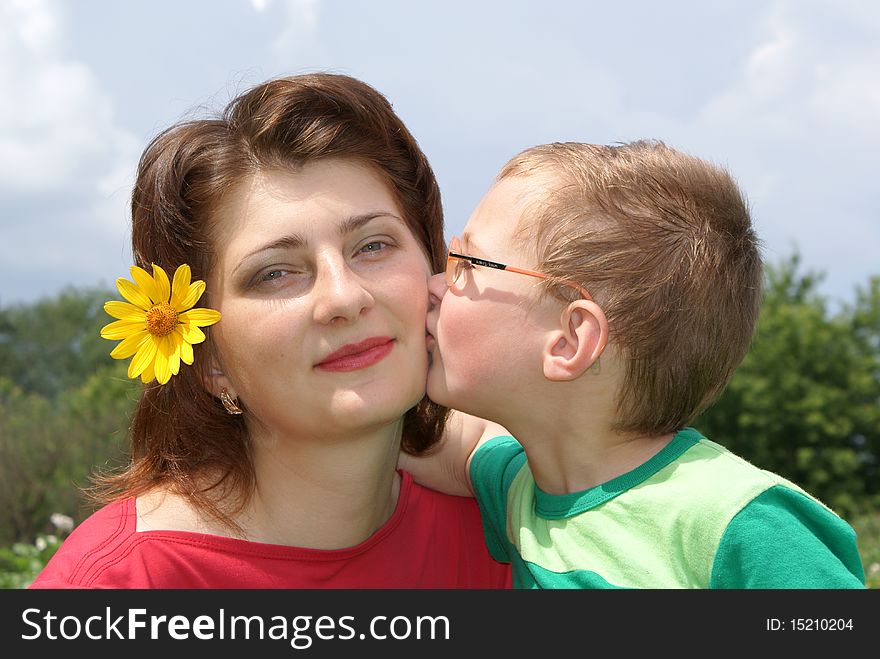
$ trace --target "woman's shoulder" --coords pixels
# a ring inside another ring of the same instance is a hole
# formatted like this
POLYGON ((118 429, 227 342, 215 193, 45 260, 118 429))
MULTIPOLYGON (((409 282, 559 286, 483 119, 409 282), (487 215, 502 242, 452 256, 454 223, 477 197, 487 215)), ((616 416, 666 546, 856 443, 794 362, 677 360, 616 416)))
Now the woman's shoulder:
POLYGON ((193 522, 188 515, 189 507, 177 505, 175 497, 148 495, 112 503, 94 513, 74 529, 30 587, 36 589, 82 588, 95 589, 134 589, 223 587, 228 583, 238 556, 251 556, 257 553, 251 543, 209 534, 204 523, 193 522))
POLYGON ((218 522, 214 522, 196 508, 186 497, 166 489, 155 489, 138 496, 136 504, 136 528, 137 532, 154 531, 177 531, 227 536, 230 530, 218 522))
MULTIPOLYGON (((74 529, 32 584, 30 588, 131 588, 184 587, 180 571, 175 566, 184 561, 200 559, 215 549, 208 534, 214 530, 181 497, 161 491, 153 491, 134 498, 127 498, 108 504, 92 514, 74 529)), ((216 542, 227 540, 219 537, 216 542)))
POLYGON ((78 588, 89 587, 88 583, 96 567, 107 561, 111 561, 126 549, 136 530, 136 508, 134 499, 125 499, 108 504, 94 512, 75 528, 65 540, 29 588, 78 588))

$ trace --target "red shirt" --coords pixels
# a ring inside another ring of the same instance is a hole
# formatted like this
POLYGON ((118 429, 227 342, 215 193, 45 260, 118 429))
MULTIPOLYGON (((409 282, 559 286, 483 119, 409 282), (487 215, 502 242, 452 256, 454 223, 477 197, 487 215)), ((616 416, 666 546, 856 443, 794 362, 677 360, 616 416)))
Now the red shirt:
POLYGON ((408 473, 402 471, 401 488, 395 514, 377 531, 358 546, 336 550, 316 550, 246 541, 214 535, 176 531, 136 531, 136 507, 134 498, 113 503, 95 512, 73 531, 33 583, 30 588, 119 588, 148 589, 325 588, 357 589, 366 588, 510 588, 510 566, 493 561, 486 548, 478 509, 474 499, 442 494, 416 484, 408 473))

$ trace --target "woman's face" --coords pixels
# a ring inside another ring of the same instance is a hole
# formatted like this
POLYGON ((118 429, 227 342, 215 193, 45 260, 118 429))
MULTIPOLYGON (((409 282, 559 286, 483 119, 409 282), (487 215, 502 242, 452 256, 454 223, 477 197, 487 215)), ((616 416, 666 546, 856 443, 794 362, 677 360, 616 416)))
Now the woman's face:
POLYGON ((220 311, 223 318, 212 330, 223 375, 214 380, 216 390, 225 385, 245 403, 249 420, 272 432, 328 438, 373 429, 397 420, 425 394, 427 363, 425 323, 429 263, 420 244, 411 233, 393 194, 379 175, 367 166, 341 158, 310 163, 295 172, 278 170, 262 172, 231 193, 215 218, 214 237, 219 260, 208 282, 212 305, 220 311))

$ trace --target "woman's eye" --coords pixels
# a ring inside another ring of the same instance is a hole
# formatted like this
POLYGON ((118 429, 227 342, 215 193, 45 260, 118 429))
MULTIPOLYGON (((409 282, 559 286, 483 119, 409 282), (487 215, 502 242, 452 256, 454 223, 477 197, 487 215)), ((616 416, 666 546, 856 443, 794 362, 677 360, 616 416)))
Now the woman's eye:
POLYGON ((387 243, 380 241, 372 241, 365 244, 358 250, 362 253, 375 253, 381 251, 387 247, 387 243))
POLYGON ((253 281, 253 286, 268 286, 273 287, 289 280, 289 276, 297 274, 295 270, 291 270, 287 268, 272 268, 264 271, 258 274, 253 281))

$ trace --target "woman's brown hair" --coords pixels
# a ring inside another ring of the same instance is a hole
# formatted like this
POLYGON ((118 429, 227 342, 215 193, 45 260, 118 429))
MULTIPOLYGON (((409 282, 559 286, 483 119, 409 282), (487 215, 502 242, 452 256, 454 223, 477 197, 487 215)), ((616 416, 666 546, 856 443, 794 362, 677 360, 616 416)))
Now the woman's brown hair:
MULTIPOLYGON (((168 128, 153 139, 141 156, 131 202, 133 255, 136 264, 150 271, 153 262, 171 273, 183 262, 191 265, 193 278, 207 280, 216 260, 210 221, 228 192, 255 173, 270 169, 295 169, 308 162, 329 157, 350 158, 369 165, 383 177, 402 209, 405 221, 425 251, 434 273, 446 266, 440 191, 428 160, 387 99, 368 84, 345 75, 316 73, 268 80, 233 99, 218 118, 185 121, 168 128)), ((195 362, 165 384, 147 384, 138 400, 130 428, 131 460, 124 472, 99 477, 93 494, 101 501, 138 495, 160 484, 186 496, 200 511, 235 529, 231 515, 247 501, 255 480, 249 440, 242 417, 229 415, 204 385, 213 347, 210 328, 206 328, 207 340, 195 346, 195 362)), ((404 416, 402 450, 415 454, 428 450, 440 437, 448 411, 425 398, 404 416)), ((201 299, 200 306, 211 307, 210 290, 201 299)))

